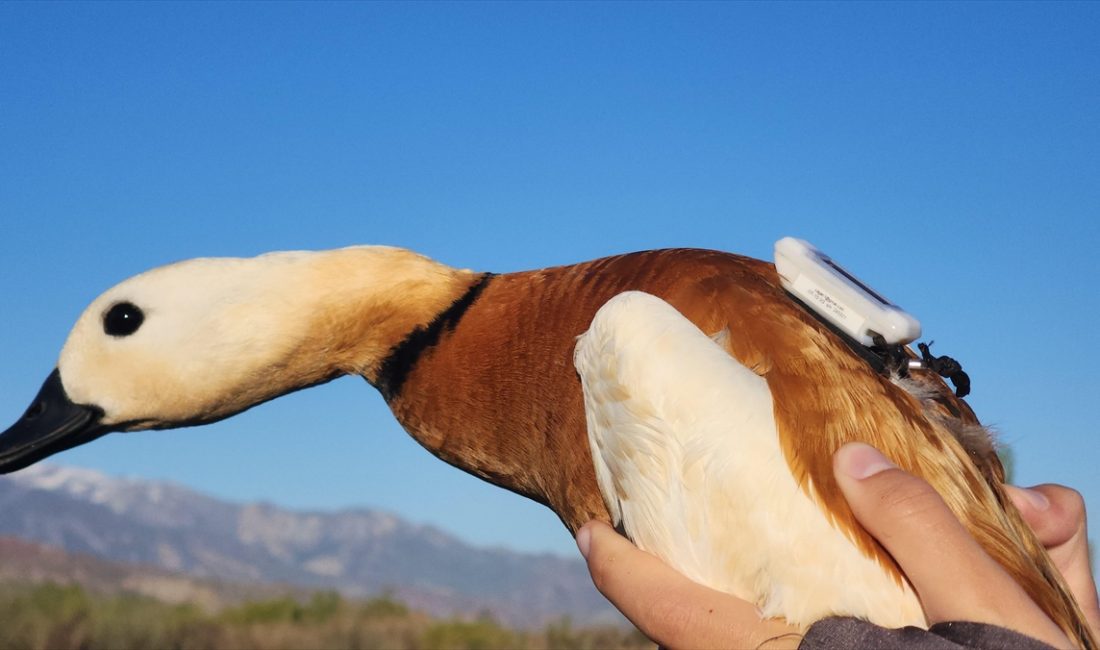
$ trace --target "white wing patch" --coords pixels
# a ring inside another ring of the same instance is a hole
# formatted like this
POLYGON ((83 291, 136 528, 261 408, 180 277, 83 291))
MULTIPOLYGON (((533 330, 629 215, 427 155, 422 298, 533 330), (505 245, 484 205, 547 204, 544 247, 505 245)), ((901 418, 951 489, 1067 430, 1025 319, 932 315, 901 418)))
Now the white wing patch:
POLYGON ((612 516, 640 548, 652 552, 695 581, 758 604, 765 616, 779 616, 803 626, 833 614, 860 616, 889 627, 926 624, 919 603, 910 589, 898 585, 876 562, 862 555, 827 519, 795 483, 779 445, 767 381, 739 363, 720 347, 720 338, 710 338, 664 301, 643 292, 628 292, 615 297, 600 309, 587 332, 578 339, 574 359, 583 387, 590 444, 599 486, 612 516))

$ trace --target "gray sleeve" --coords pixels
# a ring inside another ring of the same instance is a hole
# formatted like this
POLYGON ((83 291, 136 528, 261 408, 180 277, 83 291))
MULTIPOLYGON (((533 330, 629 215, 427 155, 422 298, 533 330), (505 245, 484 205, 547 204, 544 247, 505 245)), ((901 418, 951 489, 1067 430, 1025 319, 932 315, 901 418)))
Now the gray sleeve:
POLYGON ((1052 650, 1051 646, 1034 638, 997 626, 968 622, 949 622, 937 624, 926 630, 915 627, 892 629, 882 628, 863 620, 847 617, 831 617, 817 622, 810 627, 799 646, 799 650, 831 650, 837 648, 920 650, 976 650, 1010 648, 1021 650, 1052 650))

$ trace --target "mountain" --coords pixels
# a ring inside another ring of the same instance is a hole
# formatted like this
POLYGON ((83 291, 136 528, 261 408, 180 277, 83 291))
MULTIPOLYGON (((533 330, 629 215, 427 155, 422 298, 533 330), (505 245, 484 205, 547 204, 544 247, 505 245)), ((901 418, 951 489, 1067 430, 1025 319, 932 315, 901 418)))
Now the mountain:
POLYGON ((350 597, 364 597, 389 592, 416 608, 441 616, 476 614, 488 610, 501 621, 514 626, 536 626, 564 615, 581 624, 616 622, 623 620, 593 587, 583 562, 548 554, 529 554, 475 547, 433 527, 411 524, 392 514, 365 509, 318 512, 294 511, 263 503, 236 504, 222 501, 173 484, 111 477, 86 469, 37 465, 0 479, 0 533, 118 562, 147 565, 190 576, 237 583, 280 583, 314 589, 335 589, 350 597))
POLYGON ((256 601, 288 596, 304 599, 310 595, 303 590, 285 586, 264 584, 246 585, 189 577, 179 573, 148 566, 116 562, 84 554, 77 554, 17 538, 0 536, 0 585, 15 585, 38 584, 49 582, 58 584, 75 583, 92 593, 116 596, 123 593, 140 594, 170 604, 194 604, 207 611, 214 611, 247 601, 256 601))

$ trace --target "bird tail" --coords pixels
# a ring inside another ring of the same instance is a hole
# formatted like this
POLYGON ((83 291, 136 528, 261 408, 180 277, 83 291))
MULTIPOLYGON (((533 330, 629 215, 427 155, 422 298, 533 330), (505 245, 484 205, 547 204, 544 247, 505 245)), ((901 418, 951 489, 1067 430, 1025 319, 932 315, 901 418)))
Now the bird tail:
POLYGON ((1014 540, 1000 540, 1001 535, 980 529, 972 531, 983 548, 1012 575, 1033 600, 1063 631, 1076 646, 1085 650, 1100 650, 1100 644, 1088 625, 1084 614, 1061 574, 1044 548, 1008 496, 1001 481, 989 481, 995 495, 1000 504, 1004 522, 1000 532, 1013 536, 1014 540))
POLYGON ((937 400, 922 400, 926 416, 935 429, 948 430, 959 446, 951 445, 957 463, 963 467, 963 481, 949 480, 950 474, 933 471, 925 475, 987 553, 1009 573, 1033 600, 1063 631, 1076 646, 1085 650, 1100 650, 1100 645, 1088 624, 1084 614, 1060 572, 1005 490, 1006 475, 1003 464, 995 449, 994 438, 990 430, 980 424, 965 402, 956 399, 954 417, 949 417, 937 400), (970 464, 973 469, 968 471, 964 464, 970 464), (979 488, 983 482, 989 491, 979 488))
MULTIPOLYGON (((951 400, 954 413, 943 411, 936 402, 907 392, 883 379, 875 385, 859 367, 845 368, 836 363, 824 370, 837 375, 824 382, 813 378, 810 366, 790 356, 769 370, 768 379, 774 393, 781 391, 786 400, 776 400, 776 419, 789 463, 797 481, 825 507, 835 522, 868 556, 877 558, 886 570, 902 580, 902 572, 893 559, 856 521, 832 474, 831 455, 846 442, 860 440, 884 451, 901 468, 928 481, 991 558, 998 562, 1079 649, 1100 650, 1100 646, 1075 598, 1038 539, 1009 498, 1004 487, 1004 468, 994 452, 992 437, 961 400, 951 400), (796 437, 788 433, 807 430, 822 431, 824 435, 796 437), (849 393, 836 392, 834 385, 848 385, 849 393)), ((816 364, 816 374, 822 375, 822 365, 816 364)))
MULTIPOLYGON (((951 418, 942 408, 942 395, 940 399, 922 400, 926 415, 933 425, 948 430, 964 451, 956 449, 956 458, 960 464, 969 460, 990 490, 972 489, 970 494, 958 489, 969 481, 937 481, 945 476, 936 471, 927 476, 986 552, 1011 574, 1032 599, 1063 631, 1080 649, 1100 650, 1100 646, 1075 598, 1052 560, 1005 490, 1006 474, 1003 464, 995 449, 994 436, 988 428, 981 425, 963 400, 955 400, 956 411, 951 418), (986 506, 974 508, 975 503, 986 506)), ((978 476, 969 475, 977 482, 978 476)))

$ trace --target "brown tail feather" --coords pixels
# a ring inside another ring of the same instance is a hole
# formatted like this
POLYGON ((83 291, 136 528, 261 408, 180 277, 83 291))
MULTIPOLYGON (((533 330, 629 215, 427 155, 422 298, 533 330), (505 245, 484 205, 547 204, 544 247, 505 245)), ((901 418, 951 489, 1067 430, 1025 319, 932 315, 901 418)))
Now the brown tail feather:
POLYGON ((904 579, 892 557, 859 525, 839 490, 832 471, 832 455, 846 442, 863 441, 883 451, 900 467, 928 481, 991 557, 1001 564, 1080 649, 1100 650, 1081 610, 1053 563, 1004 491, 1004 469, 996 456, 989 431, 981 427, 967 403, 955 397, 938 376, 913 377, 922 387, 916 396, 874 373, 839 338, 784 296, 773 269, 766 264, 752 272, 736 271, 711 278, 705 303, 714 310, 708 314, 692 313, 690 301, 675 305, 706 332, 730 331, 720 342, 734 358, 767 379, 772 394, 781 446, 795 479, 868 556, 877 558, 899 581, 904 579))
POLYGON ((1015 535, 1017 544, 1003 543, 995 538, 984 539, 980 533, 974 535, 989 554, 1009 572, 1039 606, 1067 635, 1078 647, 1088 650, 1096 650, 1100 645, 1086 622, 1084 614, 1053 562, 1007 495, 1002 484, 991 484, 1002 509, 1005 520, 1005 529, 1015 535))
POLYGON ((949 430, 966 454, 957 458, 964 469, 972 465, 989 489, 988 500, 980 496, 976 501, 984 507, 974 508, 973 495, 961 495, 953 500, 949 496, 956 493, 956 487, 936 485, 954 511, 989 555, 1005 568, 1049 617, 1081 648, 1097 649, 1097 643, 1078 604, 1052 561, 1005 491, 1005 470, 993 443, 993 437, 989 429, 981 426, 973 412, 959 399, 954 405, 947 402, 954 399, 950 393, 942 392, 923 402, 925 412, 933 422, 949 430))
MULTIPOLYGON (((901 573, 893 559, 856 521, 832 474, 831 456, 845 443, 859 440, 879 448, 903 469, 928 481, 989 555, 999 563, 1077 646, 1086 650, 1100 650, 1080 608, 1049 557, 1008 497, 1003 486, 1003 468, 993 451, 989 433, 978 428, 976 419, 959 399, 950 418, 927 400, 919 399, 886 380, 870 374, 857 358, 850 360, 833 358, 818 360, 813 356, 826 348, 813 332, 807 332, 807 341, 796 350, 773 357, 763 370, 775 398, 775 413, 781 441, 791 470, 797 479, 864 552, 877 559, 901 580, 901 573), (975 452, 975 444, 981 444, 982 451, 975 452)), ((750 357, 734 349, 734 356, 750 357)))
POLYGON ((1005 473, 1003 465, 995 452, 991 432, 979 424, 975 415, 967 408, 956 412, 960 415, 954 420, 938 408, 945 396, 941 393, 936 401, 924 401, 925 412, 937 428, 947 428, 961 449, 952 449, 960 471, 972 479, 980 475, 983 486, 972 485, 977 481, 959 481, 957 476, 934 471, 922 474, 933 485, 987 553, 1005 569, 1037 604, 1066 634, 1073 643, 1083 649, 1096 650, 1098 645, 1075 598, 1044 548, 1004 490, 1005 473))

